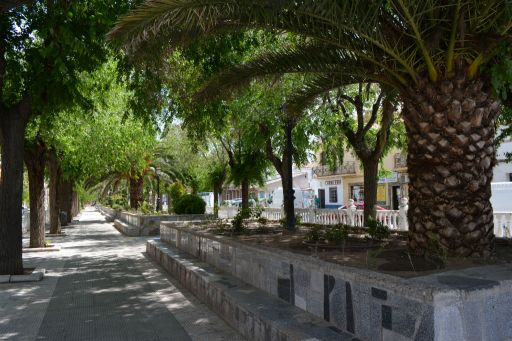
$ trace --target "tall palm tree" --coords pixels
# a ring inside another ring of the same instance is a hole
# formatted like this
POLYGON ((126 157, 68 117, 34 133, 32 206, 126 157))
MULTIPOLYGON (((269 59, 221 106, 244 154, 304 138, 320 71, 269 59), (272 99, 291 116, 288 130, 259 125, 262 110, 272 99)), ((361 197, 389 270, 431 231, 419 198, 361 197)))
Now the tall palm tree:
POLYGON ((490 184, 495 158, 494 134, 500 104, 493 96, 488 79, 481 69, 495 61, 498 44, 511 39, 512 2, 508 0, 360 0, 349 1, 329 0, 282 0, 278 1, 256 0, 173 0, 165 1, 149 0, 120 21, 109 36, 124 41, 128 52, 151 51, 156 48, 186 44, 198 38, 233 30, 256 29, 273 29, 289 31, 307 37, 306 44, 267 58, 268 64, 280 72, 297 72, 318 70, 319 78, 316 88, 331 88, 335 75, 345 83, 350 76, 358 81, 376 82, 397 90, 403 103, 403 117, 409 139, 408 169, 410 178, 409 245, 412 250, 424 251, 438 244, 453 254, 467 256, 487 256, 491 254, 494 240, 492 208, 490 202, 490 184))

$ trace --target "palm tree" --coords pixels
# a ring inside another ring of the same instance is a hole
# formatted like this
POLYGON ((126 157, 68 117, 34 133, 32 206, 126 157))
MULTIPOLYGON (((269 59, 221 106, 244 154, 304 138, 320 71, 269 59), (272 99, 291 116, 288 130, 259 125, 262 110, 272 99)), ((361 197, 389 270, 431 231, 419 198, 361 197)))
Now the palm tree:
POLYGON ((164 1, 149 0, 120 21, 109 36, 124 41, 129 52, 150 51, 155 47, 184 45, 198 38, 233 30, 256 29, 273 29, 289 31, 307 37, 305 44, 267 57, 268 73, 315 71, 319 73, 317 85, 326 90, 349 80, 381 83, 399 92, 403 107, 403 116, 408 136, 408 168, 410 180, 409 224, 410 228, 409 246, 414 251, 424 251, 436 244, 448 250, 450 254, 465 256, 490 256, 494 243, 492 207, 489 200, 492 169, 495 163, 495 123, 501 106, 493 96, 486 74, 482 71, 485 66, 496 62, 498 45, 511 38, 512 3, 508 0, 361 0, 347 1, 325 0, 284 0, 280 1, 248 0, 184 0, 164 1))

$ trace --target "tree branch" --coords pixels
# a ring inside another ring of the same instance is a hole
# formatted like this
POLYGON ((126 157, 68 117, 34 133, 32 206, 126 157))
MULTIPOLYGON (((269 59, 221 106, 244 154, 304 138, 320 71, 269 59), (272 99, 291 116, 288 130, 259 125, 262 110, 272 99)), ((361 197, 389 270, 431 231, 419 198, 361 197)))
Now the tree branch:
POLYGON ((381 104, 383 96, 383 92, 382 89, 377 99, 374 103, 372 107, 372 111, 371 116, 369 120, 363 129, 363 135, 364 135, 369 131, 376 121, 381 104))

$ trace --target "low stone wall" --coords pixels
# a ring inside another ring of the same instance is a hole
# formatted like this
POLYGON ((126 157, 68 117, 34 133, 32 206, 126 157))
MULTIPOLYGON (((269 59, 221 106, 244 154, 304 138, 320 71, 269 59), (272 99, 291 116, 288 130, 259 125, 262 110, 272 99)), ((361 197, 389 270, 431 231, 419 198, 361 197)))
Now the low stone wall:
POLYGON ((107 222, 113 222, 117 217, 120 211, 107 207, 100 205, 96 205, 97 209, 105 216, 107 222))
POLYGON ((454 271, 407 279, 362 269, 347 267, 323 261, 316 258, 261 246, 251 246, 226 237, 213 235, 193 229, 192 223, 161 223, 161 239, 166 242, 250 284, 336 325, 340 329, 348 331, 365 340, 406 341, 432 340, 436 341, 491 340, 506 340, 512 338, 512 324, 510 318, 512 311, 512 265, 491 266, 454 271))
POLYGON ((119 231, 128 236, 152 236, 160 234, 160 223, 164 221, 202 221, 214 219, 214 216, 209 214, 194 214, 172 215, 147 215, 122 211, 98 205, 98 208, 101 213, 105 215, 108 222, 114 222, 114 225, 119 231))

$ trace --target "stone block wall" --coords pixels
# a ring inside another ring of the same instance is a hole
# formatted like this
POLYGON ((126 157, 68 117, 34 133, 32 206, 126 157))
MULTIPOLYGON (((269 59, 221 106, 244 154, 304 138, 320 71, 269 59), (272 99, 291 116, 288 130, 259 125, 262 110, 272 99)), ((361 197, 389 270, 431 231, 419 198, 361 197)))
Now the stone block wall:
POLYGON ((106 216, 106 220, 109 222, 114 222, 115 227, 127 236, 152 236, 160 234, 160 223, 164 221, 202 221, 213 220, 214 216, 210 214, 194 214, 172 215, 147 215, 122 211, 99 205, 98 206, 99 211, 106 216))
POLYGON ((506 340, 512 338, 512 325, 508 316, 512 315, 512 266, 487 267, 470 270, 448 272, 410 279, 401 278, 368 270, 346 267, 307 256, 260 246, 251 246, 226 237, 211 235, 192 228, 182 223, 162 223, 160 239, 248 283, 334 324, 341 329, 353 333, 364 340, 404 341, 409 340, 461 341, 468 340, 506 340), (503 321, 502 327, 496 328, 496 321, 503 321), (489 273, 496 274, 492 280, 488 279, 489 273))

